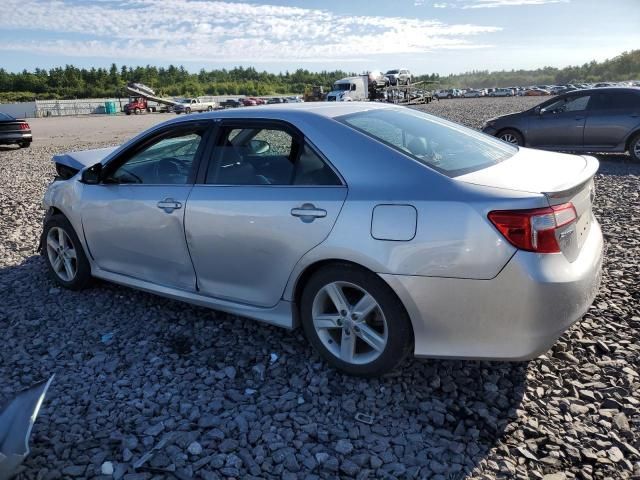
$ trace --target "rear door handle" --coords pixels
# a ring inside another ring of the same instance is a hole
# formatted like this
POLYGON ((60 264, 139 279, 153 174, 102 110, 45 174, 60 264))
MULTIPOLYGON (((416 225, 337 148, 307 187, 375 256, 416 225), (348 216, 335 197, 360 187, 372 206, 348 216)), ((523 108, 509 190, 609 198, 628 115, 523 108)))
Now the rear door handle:
POLYGON ((327 216, 327 211, 323 209, 316 208, 312 203, 306 203, 299 207, 295 208, 290 211, 291 215, 295 217, 299 217, 304 223, 309 223, 313 221, 317 218, 322 218, 327 216))
POLYGON ((179 209, 182 207, 182 203, 178 202, 171 198, 167 198, 164 200, 160 201, 157 203, 157 207, 165 211, 165 213, 172 213, 174 210, 179 209))

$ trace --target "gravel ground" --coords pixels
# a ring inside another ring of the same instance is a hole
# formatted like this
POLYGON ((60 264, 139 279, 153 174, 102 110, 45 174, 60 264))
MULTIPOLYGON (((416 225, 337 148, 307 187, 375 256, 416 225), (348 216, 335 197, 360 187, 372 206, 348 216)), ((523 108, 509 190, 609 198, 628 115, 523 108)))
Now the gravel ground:
MULTIPOLYGON (((46 479, 95 477, 136 479, 149 478, 425 478, 429 479, 508 478, 558 480, 568 478, 640 478, 640 380, 638 373, 640 310, 640 209, 639 186, 640 165, 630 164, 626 156, 608 156, 598 175, 596 212, 608 242, 602 287, 593 307, 548 353, 529 363, 510 363, 410 360, 400 372, 380 379, 365 380, 348 377, 328 368, 311 350, 299 331, 291 332, 105 283, 80 293, 57 289, 47 276, 43 259, 33 253, 42 218, 41 197, 54 172, 48 160, 55 152, 108 145, 109 129, 88 141, 62 136, 54 127, 57 119, 34 121, 34 133, 50 128, 29 150, 0 149, 0 329, 4 343, 0 351, 0 399, 55 372, 56 376, 32 433, 32 453, 23 466, 21 477, 46 479), (371 425, 357 420, 357 413, 373 416, 371 425)), ((538 103, 538 98, 443 100, 422 108, 478 128, 487 118, 538 103)), ((117 142, 137 131, 120 118, 112 122, 117 142)))

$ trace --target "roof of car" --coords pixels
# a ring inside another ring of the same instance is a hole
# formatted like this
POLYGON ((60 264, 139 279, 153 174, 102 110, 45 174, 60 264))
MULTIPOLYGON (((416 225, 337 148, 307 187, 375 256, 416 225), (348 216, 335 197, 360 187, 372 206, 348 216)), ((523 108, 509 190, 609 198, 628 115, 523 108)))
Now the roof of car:
MULTIPOLYGON (((221 110, 199 115, 198 118, 235 118, 239 117, 244 118, 270 118, 313 114, 329 118, 333 118, 354 113, 380 109, 389 109, 400 108, 394 105, 377 102, 307 102, 303 103, 291 103, 265 105, 236 109, 221 110)), ((181 117, 184 119, 191 117, 181 117)))
POLYGON ((601 93, 606 92, 611 92, 630 91, 640 93, 640 87, 632 87, 634 86, 628 87, 616 86, 614 87, 598 87, 583 89, 574 90, 566 93, 574 93, 597 92, 601 93))

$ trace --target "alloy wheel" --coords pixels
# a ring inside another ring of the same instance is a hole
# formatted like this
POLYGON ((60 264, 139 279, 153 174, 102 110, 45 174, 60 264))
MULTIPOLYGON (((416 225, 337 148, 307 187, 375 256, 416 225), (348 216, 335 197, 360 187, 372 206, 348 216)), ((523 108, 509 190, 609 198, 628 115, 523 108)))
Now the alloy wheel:
POLYGON ((516 136, 510 133, 506 133, 498 137, 502 140, 508 143, 517 145, 518 143, 516 136))
POLYGON ((71 282, 76 277, 78 266, 77 253, 71 240, 67 233, 61 227, 51 227, 47 235, 46 244, 48 259, 54 271, 59 278, 65 282, 71 282))
POLYGON ((388 328, 387 321, 381 307, 372 295, 359 286, 346 282, 336 281, 326 285, 319 290, 314 299, 312 306, 313 326, 320 340, 330 353, 344 362, 352 364, 367 364, 379 357, 386 348, 388 337, 388 328))

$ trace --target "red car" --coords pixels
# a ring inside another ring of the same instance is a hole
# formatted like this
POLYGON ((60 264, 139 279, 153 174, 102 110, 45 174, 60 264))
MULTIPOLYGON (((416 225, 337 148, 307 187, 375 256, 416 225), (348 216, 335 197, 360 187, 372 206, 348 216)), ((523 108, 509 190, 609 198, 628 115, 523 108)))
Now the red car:
POLYGON ((240 99, 240 100, 244 106, 256 106, 257 104, 256 100, 252 98, 248 97, 240 99))

